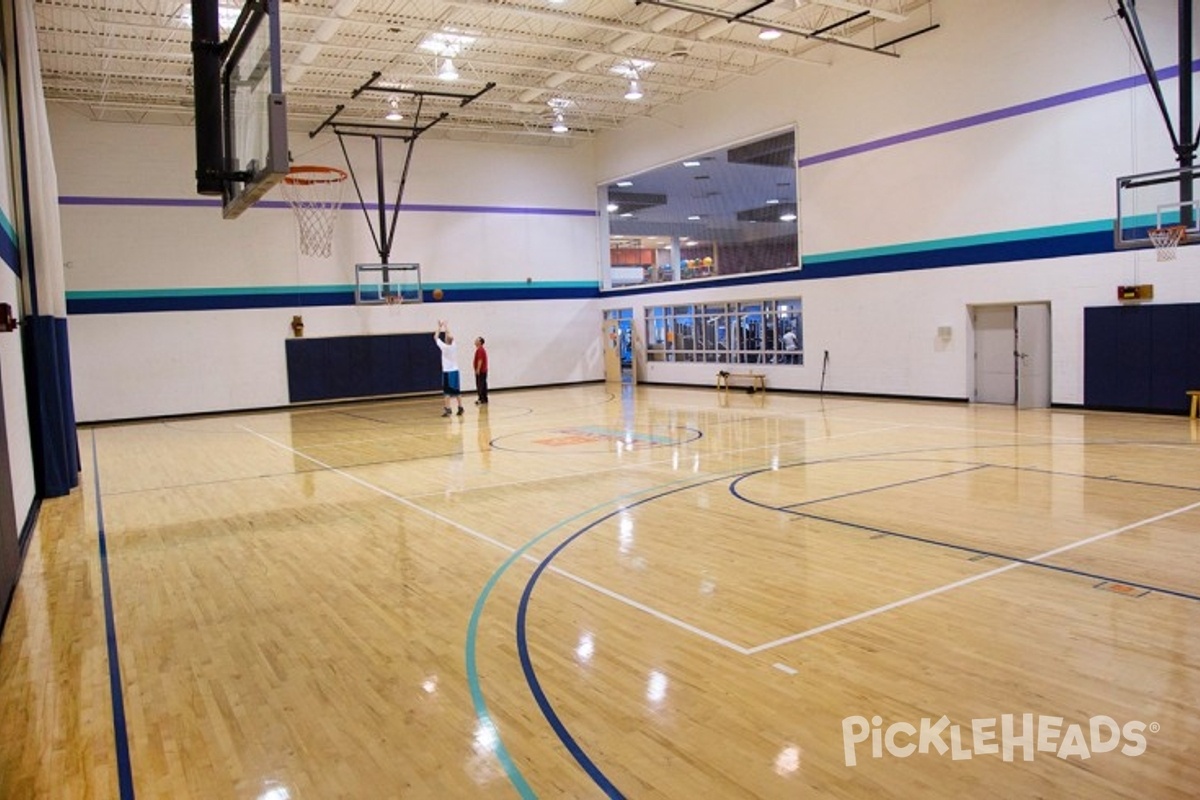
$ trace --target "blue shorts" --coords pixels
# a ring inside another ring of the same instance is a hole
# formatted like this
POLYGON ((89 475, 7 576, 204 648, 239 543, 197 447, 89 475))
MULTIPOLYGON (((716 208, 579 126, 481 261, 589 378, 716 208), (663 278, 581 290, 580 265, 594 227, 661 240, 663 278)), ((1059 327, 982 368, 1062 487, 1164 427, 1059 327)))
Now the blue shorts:
POLYGON ((443 390, 443 394, 447 396, 460 396, 460 376, 458 371, 451 372, 443 372, 443 379, 442 384, 443 390))

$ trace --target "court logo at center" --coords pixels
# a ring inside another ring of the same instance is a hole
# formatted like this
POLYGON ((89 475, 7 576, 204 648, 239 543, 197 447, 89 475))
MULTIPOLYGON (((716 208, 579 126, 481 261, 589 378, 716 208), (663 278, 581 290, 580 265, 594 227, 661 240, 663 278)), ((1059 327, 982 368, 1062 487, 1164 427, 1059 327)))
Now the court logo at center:
POLYGON ((599 426, 573 426, 569 427, 518 434, 496 440, 495 445, 500 449, 529 452, 541 451, 598 453, 603 452, 633 452, 678 445, 701 438, 700 431, 685 427, 677 427, 648 429, 626 428, 610 428, 599 426))
POLYGON ((1112 717, 1101 715, 1091 717, 1085 725, 1074 723, 1064 725, 1063 717, 1025 713, 1020 715, 1004 714, 999 717, 974 719, 966 727, 952 722, 944 715, 938 719, 923 718, 915 725, 906 721, 892 722, 885 727, 880 716, 866 717, 855 715, 842 719, 843 744, 846 766, 857 765, 858 745, 870 741, 871 758, 883 758, 885 753, 897 758, 905 758, 915 754, 950 755, 953 760, 969 760, 976 756, 1000 755, 1005 762, 1012 762, 1018 750, 1023 761, 1033 761, 1036 753, 1047 753, 1064 760, 1073 757, 1085 760, 1096 754, 1118 751, 1129 758, 1144 754, 1147 744, 1145 732, 1158 733, 1159 724, 1132 720, 1121 725, 1112 717))

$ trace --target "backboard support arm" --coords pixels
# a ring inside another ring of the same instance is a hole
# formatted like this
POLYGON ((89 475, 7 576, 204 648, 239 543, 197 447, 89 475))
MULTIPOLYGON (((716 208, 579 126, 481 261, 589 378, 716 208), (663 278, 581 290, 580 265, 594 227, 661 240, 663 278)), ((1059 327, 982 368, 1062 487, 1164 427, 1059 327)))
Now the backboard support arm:
POLYGON ((361 207, 382 265, 388 265, 395 238, 399 211, 409 175, 416 140, 423 134, 448 117, 449 112, 442 112, 422 124, 426 97, 459 99, 459 108, 467 105, 495 87, 495 82, 489 82, 479 91, 468 93, 379 86, 376 82, 381 78, 381 73, 377 71, 372 73, 369 79, 351 93, 351 99, 355 99, 365 92, 379 92, 393 95, 400 94, 416 98, 416 110, 412 123, 407 125, 386 125, 375 123, 342 123, 335 120, 345 109, 345 104, 340 105, 315 129, 309 132, 310 139, 328 127, 336 134, 361 207), (375 190, 379 218, 373 222, 345 143, 347 137, 369 138, 372 142, 375 173, 375 190), (391 206, 391 218, 389 223, 385 184, 384 141, 390 139, 402 140, 406 145, 401 175, 394 201, 391 206))

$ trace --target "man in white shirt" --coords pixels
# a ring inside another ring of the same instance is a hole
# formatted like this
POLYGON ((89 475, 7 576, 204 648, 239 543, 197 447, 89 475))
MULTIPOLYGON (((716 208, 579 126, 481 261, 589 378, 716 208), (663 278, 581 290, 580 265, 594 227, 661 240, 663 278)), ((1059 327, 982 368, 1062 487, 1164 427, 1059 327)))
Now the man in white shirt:
POLYGON ((464 412, 461 399, 460 377, 457 359, 457 347, 445 321, 439 319, 437 329, 434 333, 434 341, 441 352, 442 374, 442 383, 444 403, 443 417, 448 417, 452 415, 451 402, 452 398, 457 404, 457 413, 460 417, 464 412))
POLYGON ((796 333, 791 328, 782 335, 782 341, 787 352, 786 363, 795 363, 796 353, 798 346, 796 333))

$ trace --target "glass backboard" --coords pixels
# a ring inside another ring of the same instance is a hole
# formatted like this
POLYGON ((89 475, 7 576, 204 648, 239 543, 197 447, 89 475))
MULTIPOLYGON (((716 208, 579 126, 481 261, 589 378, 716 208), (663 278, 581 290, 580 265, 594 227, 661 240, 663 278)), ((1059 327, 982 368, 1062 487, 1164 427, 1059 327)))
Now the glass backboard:
POLYGON ((223 180, 223 216, 228 219, 235 218, 254 204, 288 173, 287 109, 282 80, 279 7, 279 0, 254 0, 246 3, 225 47, 221 67, 221 108, 224 163, 223 180))

